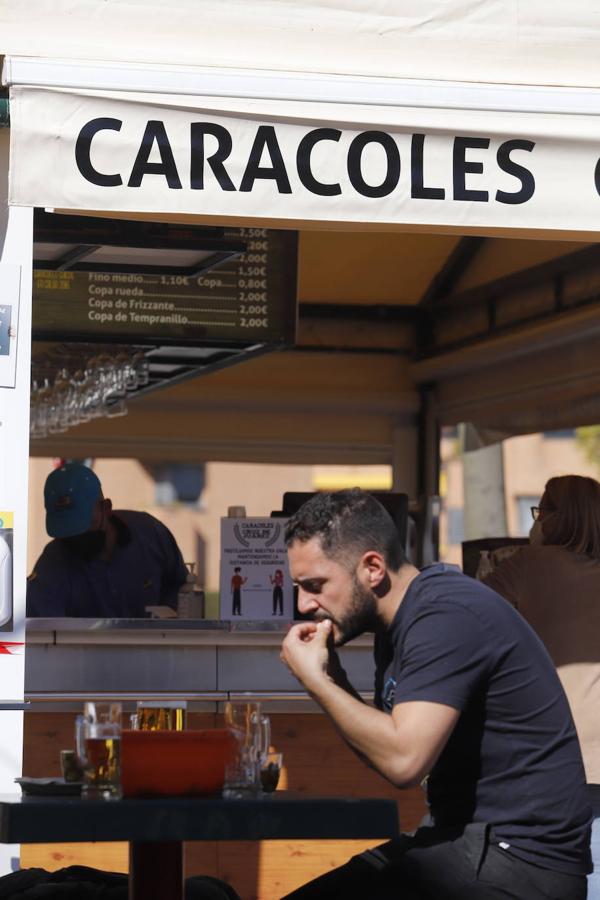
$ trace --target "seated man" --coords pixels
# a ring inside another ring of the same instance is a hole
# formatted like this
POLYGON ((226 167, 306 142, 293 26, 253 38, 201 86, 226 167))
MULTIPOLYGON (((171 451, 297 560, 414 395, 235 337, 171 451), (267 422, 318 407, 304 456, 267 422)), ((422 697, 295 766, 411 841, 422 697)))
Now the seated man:
POLYGON ((445 564, 435 564, 420 572, 406 561, 393 522, 373 497, 357 489, 316 495, 287 522, 286 531, 290 571, 298 590, 298 609, 314 617, 293 627, 282 644, 282 660, 331 719, 346 742, 368 764, 400 789, 426 782, 430 816, 413 835, 405 835, 362 854, 289 895, 294 900, 367 898, 409 900, 586 900, 586 873, 591 871, 589 843, 591 814, 579 744, 567 701, 551 659, 539 639, 512 606, 490 589, 445 564), (376 709, 362 702, 345 677, 334 648, 365 632, 375 632, 376 709))
POLYGON ((45 548, 28 579, 27 590, 27 615, 42 617, 64 616, 113 618, 146 617, 145 606, 168 605, 176 608, 178 588, 186 581, 187 571, 180 552, 170 531, 154 517, 146 513, 124 510, 113 511, 111 501, 103 496, 100 481, 91 469, 78 463, 68 463, 50 473, 45 484, 46 531, 54 539, 45 548))

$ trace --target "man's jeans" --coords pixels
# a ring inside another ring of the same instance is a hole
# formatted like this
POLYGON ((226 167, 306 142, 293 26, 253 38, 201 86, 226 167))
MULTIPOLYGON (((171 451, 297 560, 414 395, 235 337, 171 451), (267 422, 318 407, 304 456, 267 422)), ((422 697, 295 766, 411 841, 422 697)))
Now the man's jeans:
POLYGON ((285 900, 366 900, 450 900, 586 900, 587 893, 586 876, 568 875, 538 867, 515 857, 491 840, 489 825, 472 823, 460 834, 441 833, 439 829, 422 827, 413 835, 405 835, 353 858, 345 865, 313 881, 289 895, 285 900))

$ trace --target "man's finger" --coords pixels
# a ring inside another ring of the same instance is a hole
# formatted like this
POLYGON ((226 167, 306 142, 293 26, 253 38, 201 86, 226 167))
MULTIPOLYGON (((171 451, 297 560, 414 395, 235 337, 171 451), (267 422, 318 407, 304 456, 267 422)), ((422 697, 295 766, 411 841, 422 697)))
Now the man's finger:
POLYGON ((293 629, 293 633, 294 637, 303 640, 311 639, 317 631, 318 624, 312 621, 308 621, 300 624, 293 629))
POLYGON ((326 644, 332 631, 332 623, 330 619, 324 619, 317 624, 317 628, 314 637, 324 645, 326 644))

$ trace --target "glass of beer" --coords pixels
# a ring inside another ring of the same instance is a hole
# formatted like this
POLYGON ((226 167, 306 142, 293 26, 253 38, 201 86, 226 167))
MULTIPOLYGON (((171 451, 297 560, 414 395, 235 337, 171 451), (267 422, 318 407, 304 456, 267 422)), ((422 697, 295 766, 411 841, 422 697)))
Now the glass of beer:
POLYGON ((162 700, 148 700, 138 701, 134 722, 134 726, 137 730, 150 731, 185 731, 186 702, 180 700, 172 701, 162 700))
POLYGON ((88 797, 109 799, 120 796, 120 758, 122 705, 116 702, 104 703, 89 702, 84 704, 84 714, 76 718, 76 739, 77 755, 83 768, 84 776, 82 794, 88 797))

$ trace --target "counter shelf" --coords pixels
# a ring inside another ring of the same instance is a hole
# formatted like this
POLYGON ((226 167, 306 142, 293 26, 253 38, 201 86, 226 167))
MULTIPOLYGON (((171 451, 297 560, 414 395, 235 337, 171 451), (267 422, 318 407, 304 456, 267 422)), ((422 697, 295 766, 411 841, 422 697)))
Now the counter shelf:
MULTIPOLYGON (((31 619, 27 620, 25 666, 25 696, 36 708, 50 710, 49 703, 80 703, 87 699, 115 698, 123 702, 169 696, 173 699, 185 699, 202 711, 220 711, 218 706, 230 698, 260 699, 269 704, 276 703, 278 711, 317 711, 318 707, 308 697, 280 660, 280 646, 290 623, 264 621, 236 623, 208 620, 65 619, 31 619)), ((341 661, 357 690, 370 698, 373 688, 372 637, 364 635, 340 650, 341 661)))

